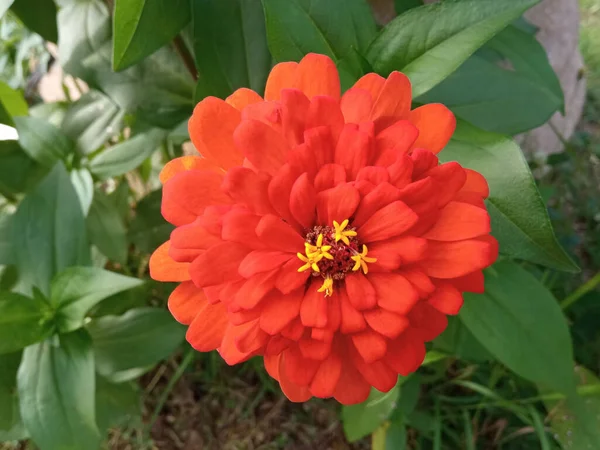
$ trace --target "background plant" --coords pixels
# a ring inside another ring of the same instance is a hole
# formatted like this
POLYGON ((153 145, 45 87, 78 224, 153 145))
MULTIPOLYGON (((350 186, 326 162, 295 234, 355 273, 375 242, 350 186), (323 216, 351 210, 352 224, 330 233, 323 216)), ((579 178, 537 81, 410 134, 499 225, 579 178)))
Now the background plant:
MULTIPOLYGON (((165 423, 160 414, 181 375, 195 388, 187 395, 212 414, 221 414, 202 398, 216 400, 235 417, 261 416, 261 406, 280 405, 313 430, 328 427, 308 417, 312 407, 328 417, 335 404, 314 401, 303 407, 282 406, 277 391, 255 360, 237 369, 227 369, 211 355, 199 357, 184 344, 184 330, 164 308, 170 287, 152 282, 147 275, 148 255, 170 235, 171 227, 161 218, 157 174, 165 162, 188 151, 187 121, 196 102, 208 95, 224 97, 243 85, 261 92, 273 62, 297 60, 310 51, 327 54, 337 62, 345 88, 366 72, 401 70, 411 78, 417 103, 444 102, 460 117, 457 133, 440 157, 477 169, 487 177, 491 190, 488 206, 503 258, 486 273, 487 293, 467 296, 464 310, 432 345, 423 368, 385 395, 375 391, 365 403, 340 410, 346 438, 355 442, 373 433, 371 444, 375 449, 539 448, 599 449, 599 336, 597 328, 598 240, 597 196, 585 190, 597 188, 598 164, 591 130, 581 133, 564 154, 534 164, 543 197, 518 146, 508 137, 540 125, 565 106, 562 91, 544 51, 534 38, 535 29, 520 17, 536 0, 451 0, 421 8, 419 0, 396 0, 399 17, 383 28, 377 27, 365 0, 115 0, 0 0, 0 123, 16 127, 20 139, 0 142, 0 440, 47 449, 118 448, 125 441, 137 449, 159 444, 155 425, 165 423), (59 63, 77 82, 65 84, 66 101, 43 104, 35 93, 38 80, 54 62, 45 45, 56 42, 59 63), (224 386, 245 385, 244 411, 222 393, 224 386), (556 238, 545 206, 548 201, 560 240, 556 238)), ((320 438, 302 436, 302 431, 283 426, 267 439, 273 449, 324 441, 320 438)), ((252 432, 232 448, 250 448, 261 439, 252 432)), ((203 440, 196 448, 219 446, 218 442, 203 440)))

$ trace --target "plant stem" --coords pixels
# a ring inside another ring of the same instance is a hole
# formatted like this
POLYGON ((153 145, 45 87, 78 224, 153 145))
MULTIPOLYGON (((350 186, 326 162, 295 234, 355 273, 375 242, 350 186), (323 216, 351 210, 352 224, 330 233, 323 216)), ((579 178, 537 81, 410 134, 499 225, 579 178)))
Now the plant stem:
POLYGON ((146 432, 149 433, 163 408, 172 390, 187 368, 194 359, 196 352, 191 346, 187 351, 181 363, 169 381, 161 395, 149 421, 146 432))
POLYGON ((177 35, 174 39, 173 44, 177 52, 181 58, 184 64, 192 76, 192 77, 196 82, 198 79, 198 74, 197 70, 195 66, 194 60, 189 50, 180 35, 177 35))
POLYGON ((565 310, 582 297, 586 294, 594 289, 600 282, 600 271, 595 276, 590 279, 585 283, 578 288, 561 302, 561 309, 565 310))

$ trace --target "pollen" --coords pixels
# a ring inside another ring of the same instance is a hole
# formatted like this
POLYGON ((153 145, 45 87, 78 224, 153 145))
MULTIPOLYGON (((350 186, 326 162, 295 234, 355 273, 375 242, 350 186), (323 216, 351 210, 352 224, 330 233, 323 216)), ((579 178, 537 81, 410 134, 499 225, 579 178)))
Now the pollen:
POLYGON ((369 257, 367 256, 368 250, 367 246, 363 244, 361 253, 357 253, 353 256, 351 258, 355 263, 351 271, 359 271, 361 268, 364 274, 368 274, 368 267, 367 263, 373 263, 377 261, 377 258, 369 257))

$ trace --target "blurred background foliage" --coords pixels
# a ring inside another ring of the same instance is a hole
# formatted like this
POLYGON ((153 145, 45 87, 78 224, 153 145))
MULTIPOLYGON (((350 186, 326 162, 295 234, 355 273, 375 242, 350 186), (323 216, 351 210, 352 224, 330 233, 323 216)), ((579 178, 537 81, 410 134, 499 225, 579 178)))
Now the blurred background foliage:
MULTIPOLYGON (((563 152, 549 156, 532 154, 529 161, 559 241, 582 271, 570 274, 525 261, 518 266, 502 263, 495 268, 550 290, 567 316, 577 366, 574 375, 587 412, 584 425, 561 394, 519 376, 500 363, 457 317, 431 346, 424 366, 385 395, 375 391, 364 404, 342 408, 332 402, 315 399, 300 405, 287 402, 258 359, 230 368, 215 354, 196 354, 184 341, 185 329, 173 320, 164 306, 173 285, 152 282, 147 273, 149 254, 168 237, 172 228, 160 216, 159 170, 166 161, 191 151, 186 123, 196 102, 207 95, 225 96, 243 85, 261 91, 273 60, 296 59, 307 51, 322 51, 323 43, 310 21, 327 28, 326 14, 348 8, 348 17, 361 23, 352 35, 325 29, 327 51, 336 57, 345 84, 372 67, 365 57, 369 42, 378 32, 373 21, 343 2, 265 0, 266 26, 258 0, 190 1, 0 0, 0 123, 16 128, 18 140, 0 139, 0 393, 0 449, 84 449, 101 447, 112 449, 300 449, 309 448, 397 450, 406 449, 597 449, 593 428, 600 429, 600 205, 600 0, 582 0, 581 47, 585 57, 589 92, 584 118, 563 152), (266 45, 268 34, 306 32, 299 48, 284 39, 266 45), (49 77, 59 82, 45 91, 49 77)), ((418 98, 416 102, 442 101, 460 117, 485 130, 512 135, 540 126, 564 106, 560 87, 530 25, 521 18, 498 34, 445 80, 418 98)), ((420 5, 420 0, 397 0, 398 13, 420 5)), ((534 297, 555 302, 548 293, 531 289, 534 297)))

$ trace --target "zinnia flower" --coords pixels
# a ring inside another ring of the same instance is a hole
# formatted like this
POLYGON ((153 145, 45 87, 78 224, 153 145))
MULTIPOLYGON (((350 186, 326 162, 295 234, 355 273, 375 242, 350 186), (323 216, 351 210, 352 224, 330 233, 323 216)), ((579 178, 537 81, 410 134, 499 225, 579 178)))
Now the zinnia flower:
POLYGON ((458 314, 463 302, 462 292, 483 292, 483 270, 497 258, 497 243, 490 235, 490 220, 483 201, 489 192, 483 176, 454 162, 440 164, 436 155, 447 143, 455 129, 455 117, 444 105, 430 104, 411 110, 411 87, 407 76, 395 71, 387 79, 372 73, 363 77, 341 97, 339 77, 334 63, 326 56, 309 54, 299 63, 289 62, 276 65, 269 76, 264 97, 242 87, 224 101, 210 96, 197 104, 189 123, 190 138, 202 156, 184 156, 168 163, 160 175, 164 185, 162 215, 176 227, 170 240, 157 249, 150 261, 151 276, 156 280, 181 282, 169 298, 168 307, 178 321, 189 326, 186 339, 199 351, 217 350, 228 364, 240 363, 256 355, 263 355, 266 368, 291 401, 333 397, 345 405, 365 401, 372 386, 385 393, 395 385, 399 374, 408 375, 419 367, 425 356, 425 343, 437 337, 447 325, 446 315, 458 314))

